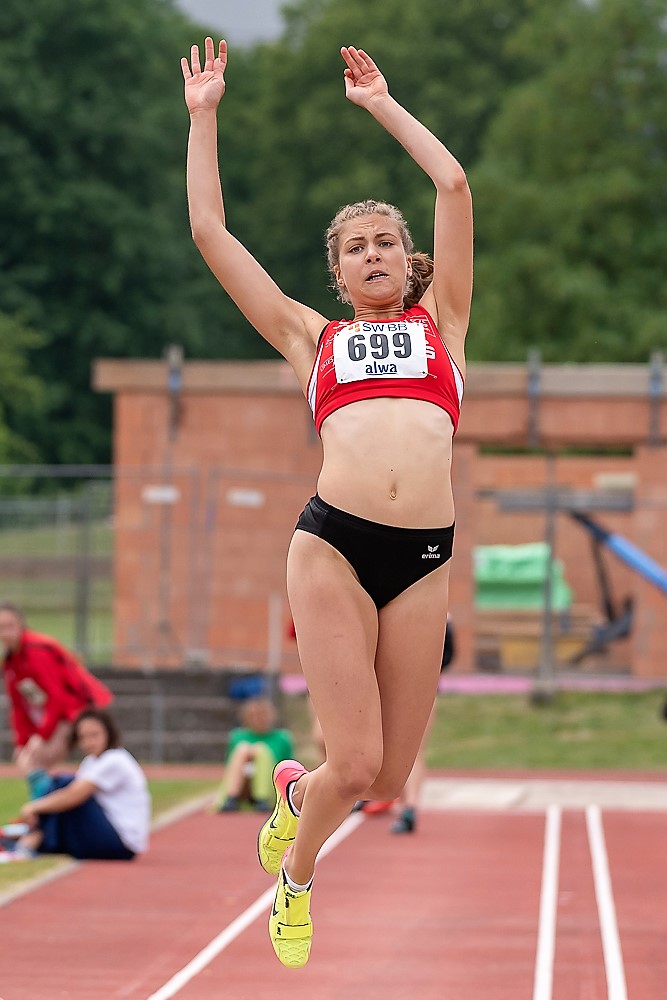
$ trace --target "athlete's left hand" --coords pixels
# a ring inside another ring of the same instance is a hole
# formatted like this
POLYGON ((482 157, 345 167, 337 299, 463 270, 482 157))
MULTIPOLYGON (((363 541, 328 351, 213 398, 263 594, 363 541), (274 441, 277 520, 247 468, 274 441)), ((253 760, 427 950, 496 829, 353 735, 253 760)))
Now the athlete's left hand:
POLYGON ((366 53, 353 47, 342 47, 341 54, 346 63, 346 68, 344 72, 346 97, 353 103, 366 109, 372 100, 388 94, 388 86, 384 77, 371 57, 366 53))

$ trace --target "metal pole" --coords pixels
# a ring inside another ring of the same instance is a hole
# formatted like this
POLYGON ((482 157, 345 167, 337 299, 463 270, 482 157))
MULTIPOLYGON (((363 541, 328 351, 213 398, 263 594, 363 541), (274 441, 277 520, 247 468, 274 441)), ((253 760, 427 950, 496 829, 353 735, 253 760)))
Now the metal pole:
POLYGON ((541 376, 541 355, 539 349, 530 349, 528 357, 527 387, 528 407, 528 419, 527 442, 529 448, 539 448, 540 434, 540 414, 541 376))
POLYGON ((165 694, 159 681, 152 686, 150 698, 151 714, 150 745, 150 760, 154 763, 164 763, 164 755, 166 711, 165 694))
POLYGON ((78 506, 80 517, 78 539, 79 539, 77 569, 75 615, 75 648, 85 661, 89 655, 88 632, 90 607, 91 571, 90 559, 91 555, 91 505, 92 482, 86 482, 83 488, 81 498, 78 506))
POLYGON ((543 594, 542 631, 540 649, 540 656, 536 681, 532 695, 532 700, 537 703, 543 703, 551 700, 554 692, 553 594, 553 570, 556 527, 556 516, 558 505, 557 486, 555 480, 555 456, 551 451, 546 458, 545 523, 545 542, 547 546, 547 555, 543 594))
POLYGON ((663 384, 664 356, 662 352, 656 351, 651 354, 649 374, 649 423, 648 444, 652 447, 657 447, 661 444, 660 411, 662 397, 665 392, 663 384))
POLYGON ((278 591, 271 591, 268 598, 268 630, 267 671, 276 674, 280 671, 282 646, 282 609, 283 603, 282 594, 278 591))

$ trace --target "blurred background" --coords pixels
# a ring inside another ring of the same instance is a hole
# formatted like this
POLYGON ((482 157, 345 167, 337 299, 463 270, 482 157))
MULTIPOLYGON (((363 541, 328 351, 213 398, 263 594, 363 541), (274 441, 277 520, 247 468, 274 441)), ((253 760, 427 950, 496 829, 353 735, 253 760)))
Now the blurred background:
MULTIPOLYGON (((327 285, 322 235, 339 205, 368 196, 400 205, 419 249, 430 250, 433 204, 431 185, 393 140, 344 100, 339 45, 355 43, 375 56, 395 96, 445 141, 467 170, 476 209, 476 285, 468 345, 469 374, 454 467, 458 525, 451 608, 460 650, 450 676, 468 687, 518 678, 540 696, 573 685, 643 690, 664 685, 667 620, 667 226, 667 2, 651 0, 457 0, 423 7, 396 0, 301 0, 295 3, 140 0, 4 0, 0 22, 0 595, 22 605, 32 626, 70 645, 128 701, 144 696, 145 715, 127 723, 147 755, 164 757, 171 698, 192 698, 182 730, 225 728, 225 713, 202 722, 203 705, 228 698, 230 685, 261 676, 274 692, 303 688, 284 587, 284 556, 297 515, 315 486, 320 446, 291 372, 248 325, 208 272, 191 241, 183 183, 188 124, 179 61, 208 31, 231 42, 226 93, 220 112, 220 157, 229 225, 287 292, 330 316, 340 312, 327 285)), ((200 755, 220 750, 212 735, 200 755)))

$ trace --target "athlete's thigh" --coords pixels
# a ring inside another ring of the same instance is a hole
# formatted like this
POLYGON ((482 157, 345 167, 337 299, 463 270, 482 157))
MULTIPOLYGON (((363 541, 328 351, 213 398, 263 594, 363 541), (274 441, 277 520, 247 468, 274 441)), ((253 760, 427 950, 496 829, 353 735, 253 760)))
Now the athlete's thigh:
POLYGON ((381 700, 384 740, 384 754, 383 773, 409 773, 420 746, 436 696, 443 650, 447 611, 449 568, 448 564, 427 575, 381 609, 376 669, 381 700))
POLYGON ((358 582, 348 562, 327 542, 307 532, 296 530, 288 552, 287 571, 288 594, 297 637, 298 652, 315 711, 322 728, 329 758, 338 753, 348 753, 351 741, 357 743, 362 739, 381 741, 381 723, 379 693, 374 668, 377 639, 377 613, 374 603, 358 582))

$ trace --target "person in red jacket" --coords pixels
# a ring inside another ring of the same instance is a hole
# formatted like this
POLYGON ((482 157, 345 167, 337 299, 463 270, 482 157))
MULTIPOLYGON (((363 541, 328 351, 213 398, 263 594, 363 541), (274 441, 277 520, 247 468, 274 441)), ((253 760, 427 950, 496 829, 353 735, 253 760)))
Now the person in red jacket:
POLYGON ((85 707, 104 707, 112 701, 113 696, 106 686, 90 674, 72 654, 52 638, 28 629, 21 608, 7 600, 0 602, 0 645, 4 648, 3 674, 10 705, 10 717, 15 744, 14 758, 21 773, 27 776, 40 775, 65 759, 68 754, 73 722, 85 707))

